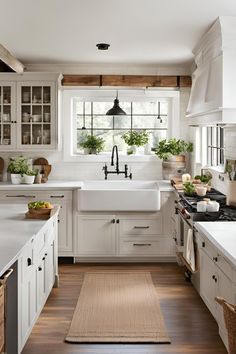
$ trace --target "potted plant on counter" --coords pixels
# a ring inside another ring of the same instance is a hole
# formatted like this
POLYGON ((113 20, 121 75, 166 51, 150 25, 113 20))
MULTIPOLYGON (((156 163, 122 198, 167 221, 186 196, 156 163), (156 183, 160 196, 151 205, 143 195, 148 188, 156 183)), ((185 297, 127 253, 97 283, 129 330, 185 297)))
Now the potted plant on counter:
POLYGON ((129 131, 125 133, 121 136, 122 138, 129 147, 127 150, 127 154, 129 155, 134 154, 137 152, 137 147, 141 147, 145 146, 148 142, 149 138, 149 134, 146 130, 138 131, 133 130, 135 131, 129 131))
POLYGON ((28 169, 23 175, 23 180, 22 182, 26 184, 33 184, 35 179, 35 176, 37 172, 34 171, 30 169, 28 169))
POLYGON ((84 148, 84 153, 87 154, 96 154, 104 150, 104 147, 105 141, 102 137, 98 137, 91 135, 86 135, 84 139, 80 144, 81 147, 84 148))
POLYGON ((12 184, 21 184, 22 182, 23 176, 28 170, 29 169, 27 159, 22 156, 21 156, 14 158, 10 158, 10 161, 7 170, 7 172, 11 174, 11 180, 12 184))
POLYGON ((163 175, 164 179, 171 179, 176 175, 178 170, 184 170, 186 166, 186 153, 193 152, 193 144, 176 138, 172 138, 168 140, 165 139, 160 141, 158 145, 155 149, 155 153, 159 158, 163 160, 162 164, 163 170, 163 175))

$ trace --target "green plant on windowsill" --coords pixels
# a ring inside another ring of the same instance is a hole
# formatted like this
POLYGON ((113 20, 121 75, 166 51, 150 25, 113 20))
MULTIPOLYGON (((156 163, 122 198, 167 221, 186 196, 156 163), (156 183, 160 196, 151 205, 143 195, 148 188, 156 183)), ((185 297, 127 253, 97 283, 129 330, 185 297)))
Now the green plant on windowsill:
POLYGON ((104 150, 105 141, 102 137, 98 137, 91 135, 87 135, 84 139, 80 144, 80 146, 84 149, 85 153, 92 154, 96 154, 104 150))
POLYGON ((149 137, 149 133, 145 130, 139 131, 135 131, 129 131, 123 134, 121 137, 130 148, 127 151, 128 154, 132 154, 136 152, 136 147, 140 147, 145 145, 148 143, 149 137))
POLYGON ((155 149, 155 153, 160 159, 165 160, 166 160, 172 157, 172 156, 176 156, 184 154, 188 152, 192 152, 193 150, 193 144, 189 142, 185 142, 184 140, 174 138, 167 140, 165 139, 160 141, 158 145, 155 149))

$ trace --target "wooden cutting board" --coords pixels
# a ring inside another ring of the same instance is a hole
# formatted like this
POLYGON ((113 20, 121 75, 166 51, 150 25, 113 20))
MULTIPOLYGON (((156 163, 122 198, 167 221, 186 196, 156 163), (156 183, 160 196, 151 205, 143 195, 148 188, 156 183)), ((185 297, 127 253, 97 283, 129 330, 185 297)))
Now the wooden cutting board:
POLYGON ((4 165, 4 161, 2 157, 0 157, 0 181, 3 181, 3 175, 4 165))

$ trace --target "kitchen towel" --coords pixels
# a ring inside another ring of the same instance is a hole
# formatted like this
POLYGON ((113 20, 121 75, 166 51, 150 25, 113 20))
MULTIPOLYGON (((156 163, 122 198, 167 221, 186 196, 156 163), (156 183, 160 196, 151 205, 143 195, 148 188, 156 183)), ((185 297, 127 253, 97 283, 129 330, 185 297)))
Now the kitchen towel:
POLYGON ((186 260, 190 267, 193 272, 195 272, 196 268, 195 257, 194 243, 193 236, 193 231, 191 227, 188 231, 187 237, 186 252, 186 260))
POLYGON ((86 273, 78 301, 66 340, 67 342, 80 343, 84 342, 105 343, 168 343, 170 342, 165 326, 160 307, 156 291, 149 272, 106 272, 100 273, 86 273))

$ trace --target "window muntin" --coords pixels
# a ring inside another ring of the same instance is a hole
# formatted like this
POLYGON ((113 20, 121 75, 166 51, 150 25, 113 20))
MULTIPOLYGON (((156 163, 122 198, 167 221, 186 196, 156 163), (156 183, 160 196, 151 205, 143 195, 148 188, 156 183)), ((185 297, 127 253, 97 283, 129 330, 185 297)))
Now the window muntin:
POLYGON ((210 166, 214 166, 223 165, 224 163, 224 132, 222 127, 215 126, 213 127, 207 127, 207 164, 210 166))
POLYGON ((127 115, 123 116, 106 116, 105 114, 111 107, 114 102, 98 101, 91 102, 89 101, 83 101, 75 97, 72 104, 73 109, 74 125, 75 132, 74 137, 74 153, 79 154, 83 153, 83 149, 79 145, 86 134, 103 137, 106 140, 104 152, 110 152, 114 144, 118 145, 119 151, 125 153, 126 153, 127 146, 126 145, 121 137, 122 134, 129 130, 147 130, 149 133, 149 144, 153 147, 162 139, 167 138, 168 128, 168 123, 169 103, 167 99, 158 99, 147 101, 136 102, 126 101, 120 101, 120 105, 127 115), (158 106, 158 102, 160 102, 160 117, 159 115, 158 106))

